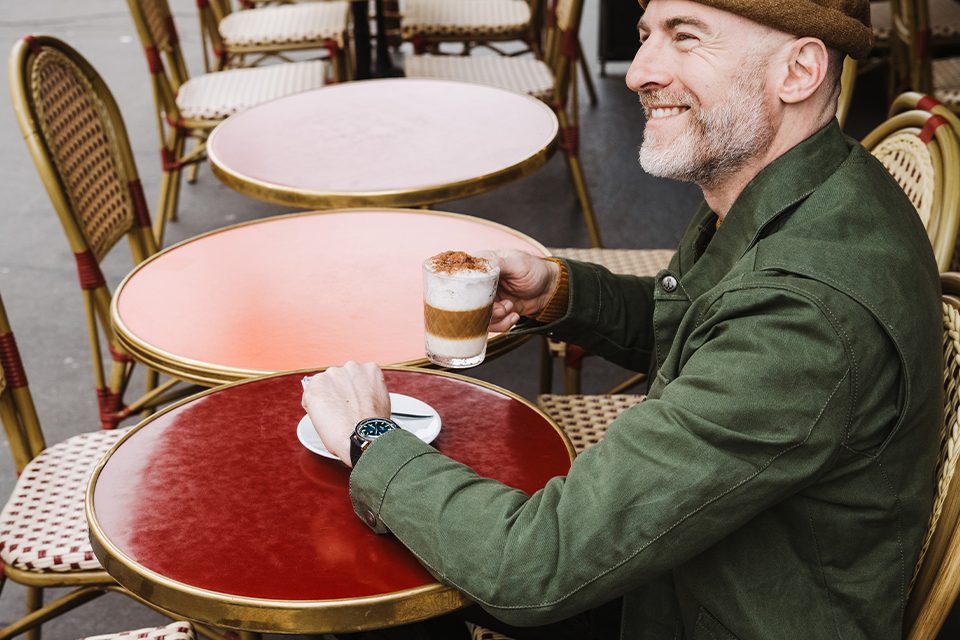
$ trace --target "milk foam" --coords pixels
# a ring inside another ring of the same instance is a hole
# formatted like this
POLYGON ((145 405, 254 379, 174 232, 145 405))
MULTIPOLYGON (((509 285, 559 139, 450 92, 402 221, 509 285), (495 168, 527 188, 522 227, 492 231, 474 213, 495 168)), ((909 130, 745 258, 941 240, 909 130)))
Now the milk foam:
POLYGON ((454 311, 464 311, 483 307, 492 304, 496 290, 496 281, 500 269, 493 264, 488 270, 482 271, 464 269, 451 274, 445 273, 438 273, 428 266, 425 267, 424 290, 424 301, 429 305, 436 308, 454 311))

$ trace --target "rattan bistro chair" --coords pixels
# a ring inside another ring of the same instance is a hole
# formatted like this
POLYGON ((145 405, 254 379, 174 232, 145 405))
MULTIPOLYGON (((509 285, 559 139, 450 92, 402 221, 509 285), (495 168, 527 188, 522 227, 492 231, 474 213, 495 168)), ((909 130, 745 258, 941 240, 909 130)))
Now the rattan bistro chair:
POLYGON ((579 158, 579 142, 576 59, 578 55, 577 36, 581 19, 583 0, 559 0, 556 10, 556 26, 547 33, 544 58, 488 56, 447 56, 426 54, 408 57, 405 63, 405 72, 408 77, 438 78, 491 85, 533 96, 543 100, 552 106, 559 120, 562 138, 561 142, 592 246, 603 246, 579 158))
POLYGON ((891 0, 891 19, 890 46, 892 85, 897 91, 917 91, 934 97, 954 112, 960 112, 960 56, 933 58, 931 48, 930 8, 927 0, 891 0))
POLYGON ((88 476, 99 459, 127 430, 96 431, 75 437, 47 449, 23 367, 3 304, 0 299, 0 417, 19 478, 11 496, 0 515, 0 557, 3 561, 3 576, 27 587, 27 617, 0 631, 0 637, 11 637, 37 617, 48 619, 67 611, 100 593, 96 586, 112 584, 113 580, 100 566, 90 547, 84 510, 84 497, 88 476), (39 611, 43 605, 44 587, 77 587, 74 591, 39 611))
POLYGON ((956 133, 945 118, 915 109, 894 115, 865 137, 862 144, 883 164, 904 190, 916 209, 927 230, 940 271, 948 270, 954 255, 960 223, 960 183, 956 178, 960 173, 960 144, 956 133))
POLYGON ((347 0, 332 0, 260 7, 234 11, 230 0, 198 0, 203 51, 208 71, 240 67, 255 66, 263 60, 272 57, 290 61, 286 54, 297 51, 324 50, 334 63, 334 75, 337 80, 348 80, 351 75, 348 52, 349 38, 348 33, 350 9, 347 0), (208 43, 213 52, 214 64, 210 66, 207 48, 208 43))
POLYGON ((323 60, 308 61, 207 73, 193 78, 189 77, 167 0, 128 0, 130 11, 146 55, 154 92, 163 171, 158 209, 154 222, 154 233, 158 244, 162 244, 164 228, 167 221, 175 218, 183 168, 197 165, 205 159, 205 140, 210 131, 229 115, 272 99, 324 86, 327 66, 323 60), (197 144, 189 151, 185 150, 189 138, 197 144))
MULTIPOLYGON (((3 570, 0 576, 0 589, 7 578, 26 587, 28 614, 0 630, 0 640, 24 633, 32 640, 40 640, 40 624, 67 612, 109 591, 128 594, 102 569, 90 545, 85 509, 85 497, 89 476, 100 459, 129 429, 97 430, 73 436, 60 443, 47 447, 12 330, 0 297, 0 419, 19 479, 0 514, 0 558, 3 570), (72 589, 44 606, 44 588, 72 589)), ((194 640, 193 629, 188 623, 178 622, 163 627, 99 636, 89 640, 132 640, 137 637, 155 640, 194 640)))
POLYGON ((905 638, 909 640, 935 640, 960 590, 960 480, 955 473, 960 445, 960 301, 960 274, 952 272, 942 274, 944 335, 944 422, 941 429, 941 453, 936 472, 935 499, 928 529, 911 581, 904 621, 905 638))
POLYGON ((83 296, 101 424, 110 429, 134 412, 151 409, 172 399, 176 394, 174 379, 156 387, 157 373, 147 371, 147 394, 128 405, 123 402, 134 364, 123 350, 112 329, 109 314, 111 294, 99 265, 101 260, 126 236, 135 265, 156 252, 147 206, 121 115, 111 94, 98 74, 81 55, 64 42, 48 36, 27 37, 15 44, 9 66, 10 90, 17 119, 29 150, 62 225, 75 258, 83 296), (108 361, 101 344, 105 343, 110 358, 109 376, 105 373, 108 361))

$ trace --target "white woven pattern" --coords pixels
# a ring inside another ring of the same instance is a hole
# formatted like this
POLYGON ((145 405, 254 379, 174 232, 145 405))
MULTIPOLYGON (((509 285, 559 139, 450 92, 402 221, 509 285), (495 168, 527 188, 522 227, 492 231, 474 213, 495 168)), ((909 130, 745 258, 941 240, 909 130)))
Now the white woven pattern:
POLYGON ((887 169, 904 191, 915 207, 925 227, 929 224, 933 204, 934 184, 935 176, 932 160, 924 142, 913 131, 903 130, 887 136, 870 151, 887 169))
POLYGON ((933 61, 933 80, 935 89, 934 93, 936 98, 953 111, 960 111, 960 57, 938 59, 933 61))
POLYGON ((90 545, 84 510, 85 491, 94 466, 100 459, 130 428, 81 434, 46 449, 25 467, 7 503, 0 514, 0 558, 4 563, 25 571, 48 572, 65 572, 101 569, 90 545))
POLYGON ((562 248, 552 248, 548 249, 554 257, 565 258, 602 265, 613 273, 640 276, 655 276, 658 272, 667 267, 675 251, 671 249, 650 249, 646 250, 630 249, 562 248))
POLYGON ((186 622, 175 622, 163 627, 147 628, 137 630, 87 637, 79 640, 194 640, 195 636, 192 626, 186 622))
POLYGON ((177 104, 184 118, 194 120, 218 120, 250 107, 273 99, 324 86, 327 63, 318 60, 229 70, 206 74, 191 79, 181 87, 177 97, 177 104))
POLYGON ((232 12, 219 23, 219 30, 227 47, 237 46, 252 47, 286 44, 308 43, 332 39, 342 48, 344 44, 344 36, 348 26, 349 4, 346 0, 333 0, 326 2, 314 2, 262 8, 232 12))
POLYGON ((403 39, 411 39, 417 36, 430 37, 468 38, 473 37, 482 38, 489 35, 504 36, 515 34, 519 37, 525 33, 531 20, 530 7, 525 0, 404 0, 401 6, 402 19, 401 30, 403 39))
POLYGON ((407 77, 434 78, 489 85, 520 93, 528 94, 543 100, 549 99, 552 94, 554 81, 549 66, 541 61, 527 57, 477 56, 450 56, 425 54, 410 56, 405 61, 404 71, 407 77))

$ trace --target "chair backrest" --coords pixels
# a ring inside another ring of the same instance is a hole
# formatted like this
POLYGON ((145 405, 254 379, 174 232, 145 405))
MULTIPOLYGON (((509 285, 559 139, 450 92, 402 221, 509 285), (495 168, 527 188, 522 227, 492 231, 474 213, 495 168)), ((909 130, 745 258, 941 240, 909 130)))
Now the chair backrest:
MULTIPOLYGON (((230 0, 196 0, 199 15, 204 59, 207 71, 220 70, 226 67, 228 58, 226 45, 219 29, 220 22, 232 12, 233 8, 230 0), (216 62, 212 68, 209 62, 208 44, 216 62)), ((245 4, 241 3, 244 8, 256 8, 255 4, 245 4)))
POLYGON ((928 0, 890 0, 891 8, 890 52, 891 62, 892 86, 898 91, 912 90, 931 94, 933 87, 931 53, 931 36, 928 0))
POLYGON ((923 111, 915 110, 897 114, 883 123, 864 138, 863 144, 887 169, 910 198, 922 220, 930 238, 940 271, 948 271, 955 249, 960 218, 960 184, 955 178, 960 170, 960 142, 955 132, 946 120, 923 111))
POLYGON ((941 430, 940 457, 936 472, 936 492, 932 515, 911 584, 904 621, 905 637, 909 640, 935 640, 960 590, 960 476, 955 473, 960 452, 960 273, 944 273, 941 278, 944 296, 942 305, 944 326, 944 420, 941 430))
MULTIPOLYGON (((128 6, 144 50, 153 86, 158 118, 165 118, 167 122, 176 123, 181 122, 181 116, 176 103, 176 96, 181 86, 189 80, 189 75, 179 42, 177 31, 167 0, 128 0, 128 6)), ((165 143, 161 138, 161 147, 165 143)))
POLYGON ((845 56, 841 76, 840 85, 841 85, 837 103, 836 117, 841 128, 844 127, 852 101, 858 65, 856 60, 849 56, 845 56))
POLYGON ((31 155, 66 234, 71 249, 75 256, 85 305, 98 398, 104 408, 106 386, 100 344, 101 333, 114 357, 114 367, 127 360, 113 332, 109 316, 110 292, 99 266, 100 261, 122 237, 127 237, 135 265, 157 251, 147 206, 121 115, 109 90, 92 66, 75 50, 60 40, 46 36, 28 36, 15 44, 10 63, 10 90, 17 119, 31 155))
POLYGON ((0 423, 4 428, 18 474, 22 471, 26 464, 42 451, 46 446, 32 398, 27 385, 27 378, 5 310, 2 299, 0 297, 0 423))
POLYGON ((570 91, 571 84, 575 84, 576 65, 580 51, 579 31, 584 0, 549 0, 546 15, 546 23, 543 58, 553 71, 554 77, 554 100, 564 104, 569 93, 574 100, 576 93, 570 91))

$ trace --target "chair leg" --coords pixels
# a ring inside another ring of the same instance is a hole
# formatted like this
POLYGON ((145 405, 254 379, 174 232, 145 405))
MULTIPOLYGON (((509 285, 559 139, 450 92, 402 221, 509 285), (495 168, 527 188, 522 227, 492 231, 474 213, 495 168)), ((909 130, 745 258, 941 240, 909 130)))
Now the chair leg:
POLYGON ((176 220, 182 169, 178 162, 182 155, 185 143, 185 134, 177 134, 168 153, 169 159, 164 169, 161 181, 159 206, 154 221, 154 234, 157 246, 162 248, 166 221, 176 220))
POLYGON ((597 106, 598 102, 598 96, 586 57, 583 55, 582 44, 578 38, 577 43, 579 63, 581 67, 583 77, 585 81, 591 106, 597 106))
MULTIPOLYGON (((28 615, 37 611, 43 607, 43 589, 40 587, 27 586, 26 591, 26 602, 28 615)), ((28 630, 24 635, 25 640, 41 640, 41 627, 38 625, 28 630)))
POLYGON ((599 248, 603 246, 594 212, 578 155, 578 135, 577 128, 571 125, 563 109, 557 109, 556 111, 564 141, 563 145, 568 166, 590 239, 592 247, 599 248))
POLYGON ((567 343, 564 358, 564 371, 565 393, 569 395, 581 394, 581 380, 582 364, 586 353, 581 347, 567 343))
POLYGON ((540 356, 540 367, 539 394, 549 394, 552 390, 553 366, 553 357, 550 350, 547 336, 541 339, 540 356))
MULTIPOLYGON (((40 637, 40 625, 102 595, 106 593, 106 588, 101 585, 93 585, 74 590, 58 598, 46 606, 41 606, 34 609, 25 617, 5 627, 0 630, 0 640, 7 640, 23 634, 28 639, 40 637)), ((35 589, 40 592, 40 597, 42 601, 42 588, 36 587, 28 587, 28 606, 31 598, 31 590, 35 589)))

